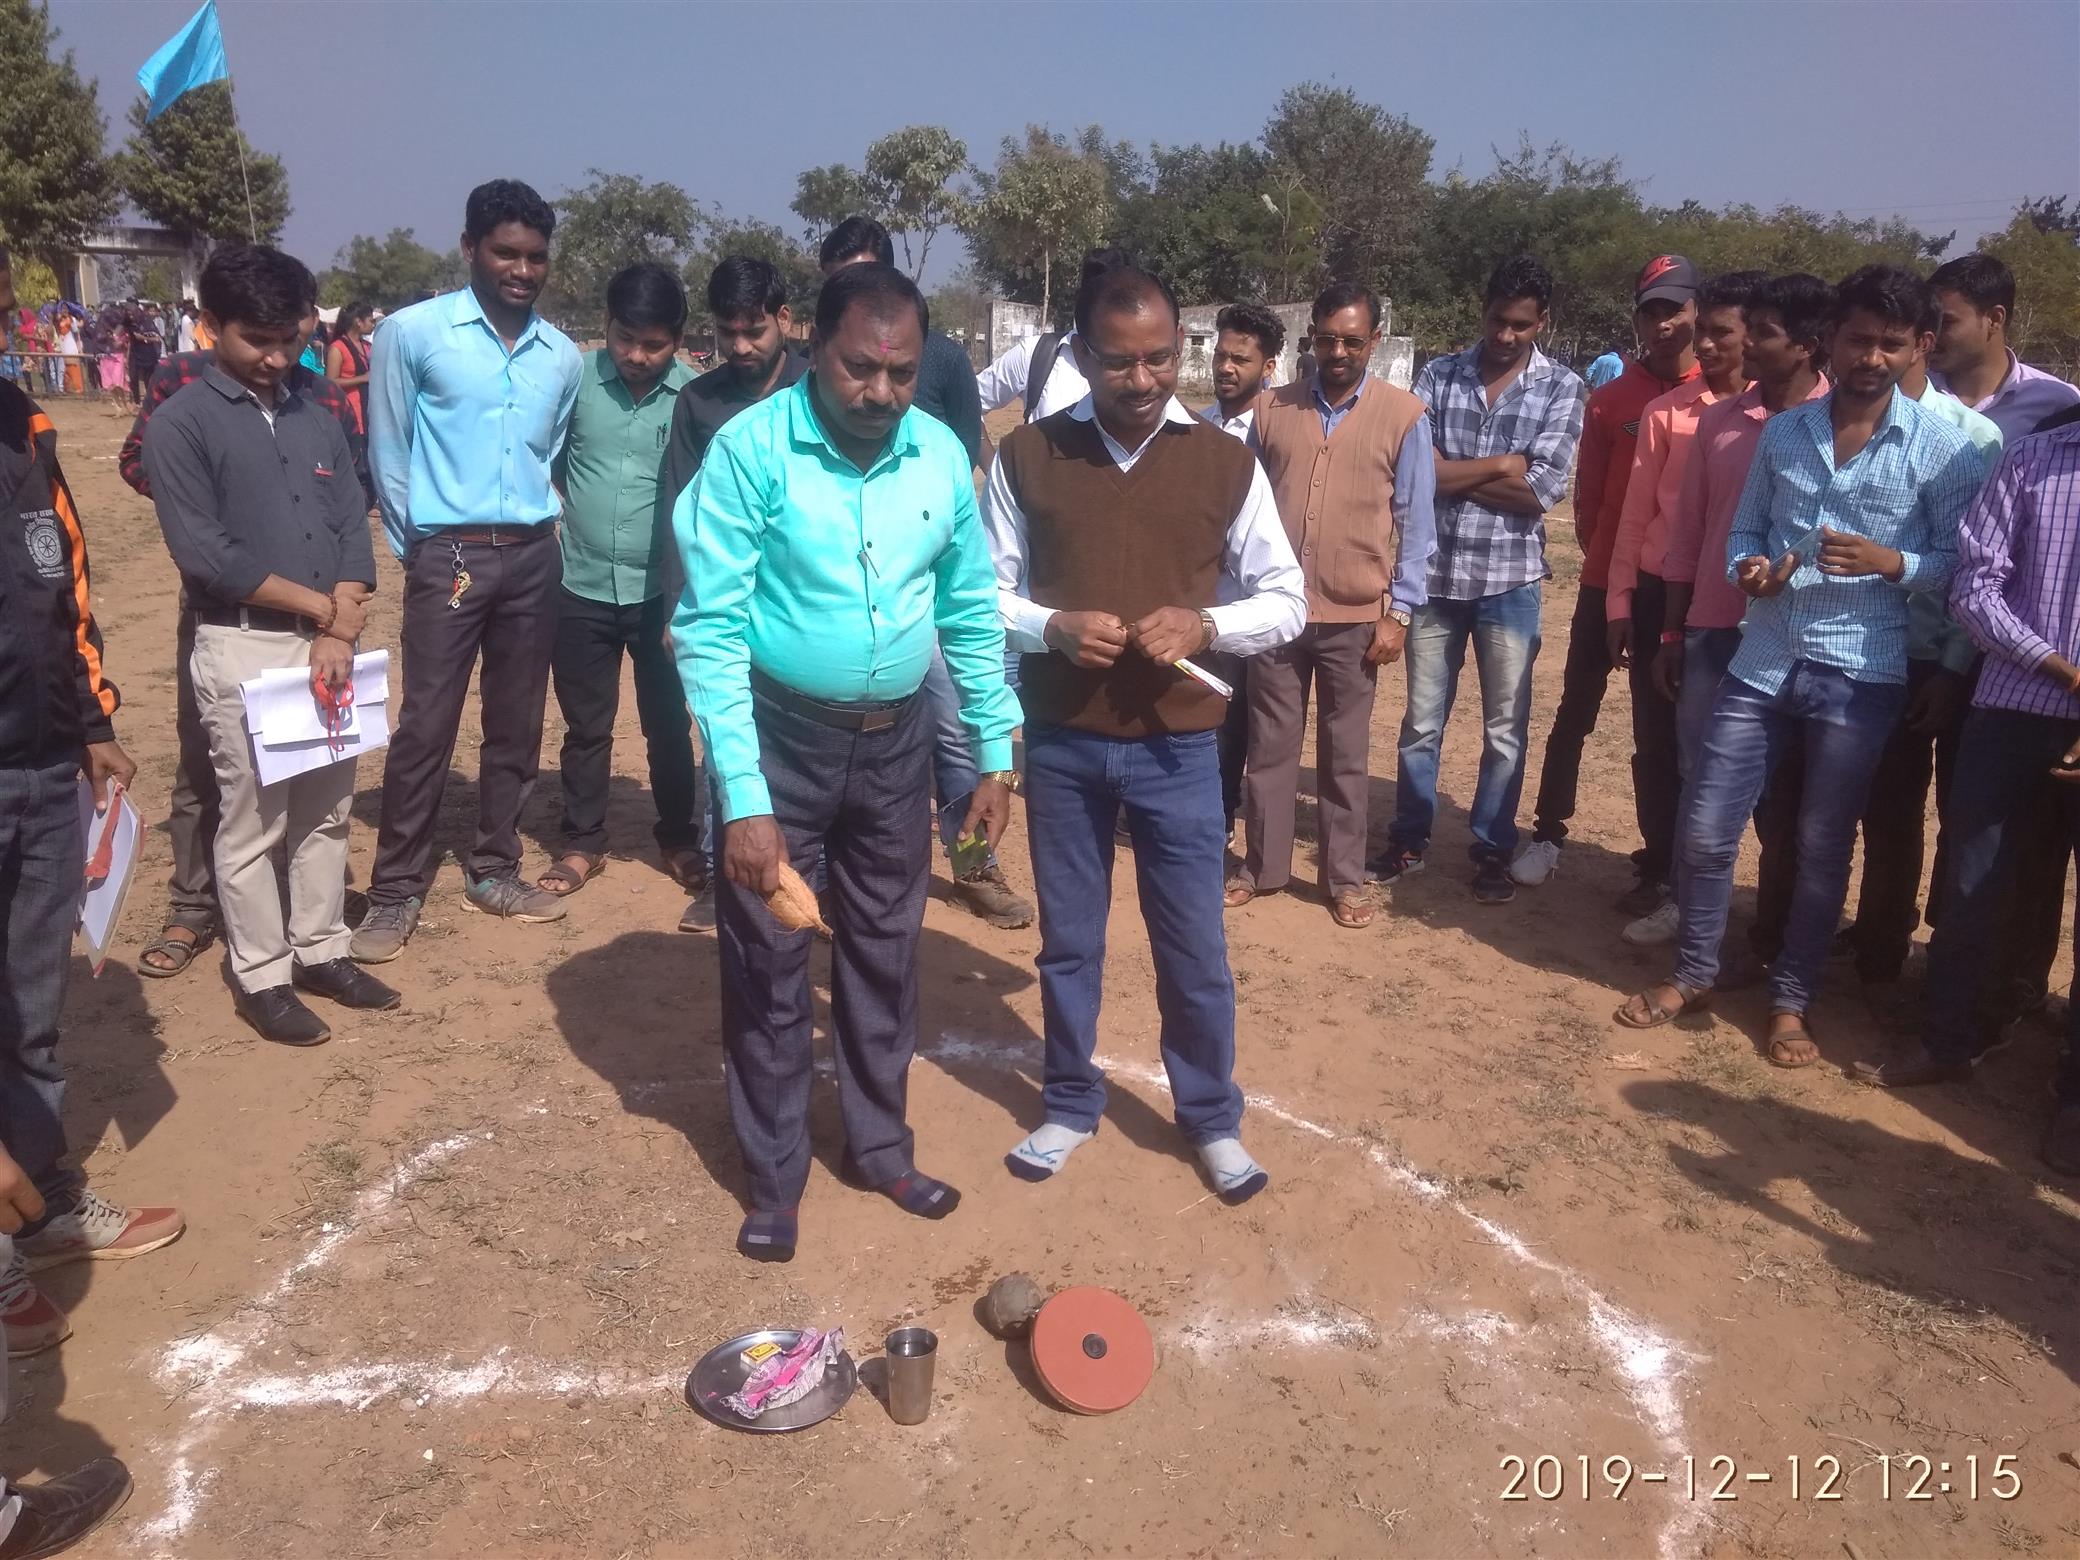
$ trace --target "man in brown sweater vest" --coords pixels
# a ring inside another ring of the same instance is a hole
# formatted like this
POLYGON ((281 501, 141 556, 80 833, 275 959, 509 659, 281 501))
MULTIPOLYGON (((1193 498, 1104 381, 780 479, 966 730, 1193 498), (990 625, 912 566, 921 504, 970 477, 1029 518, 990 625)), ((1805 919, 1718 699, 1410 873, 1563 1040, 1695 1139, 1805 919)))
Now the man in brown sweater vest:
POLYGON ((1381 329, 1381 302, 1367 287, 1337 282, 1321 292, 1312 309, 1315 377, 1261 395, 1252 434, 1307 586, 1309 623, 1296 640, 1258 656, 1249 679, 1250 742, 1246 788, 1244 862, 1226 886, 1224 901, 1231 909, 1287 883, 1291 866, 1296 792, 1310 681, 1316 698, 1321 885, 1338 925, 1362 929, 1376 913, 1365 886, 1369 740, 1378 668, 1399 658, 1410 617, 1427 600, 1426 577, 1435 545, 1432 443, 1423 404, 1407 392, 1367 375, 1381 329))
POLYGON ((1077 406, 1017 429, 1001 446, 984 501, 1009 646, 1022 652, 1028 815, 1040 912, 1045 1122, 1006 1157, 1020 1178, 1045 1181, 1095 1132, 1106 1102, 1102 1071, 1094 1063, 1116 824, 1124 807, 1156 976, 1163 1056, 1179 1124, 1224 1201, 1239 1204, 1269 1183, 1238 1139, 1243 1096, 1233 1080, 1234 996, 1217 898, 1226 843, 1215 738, 1225 702, 1187 660, 1210 649, 1253 654, 1290 640, 1305 622, 1305 589, 1261 469, 1244 445, 1186 412, 1173 396, 1181 341, 1175 299, 1161 279, 1127 266, 1087 279, 1076 295, 1076 354, 1092 393, 1077 406))

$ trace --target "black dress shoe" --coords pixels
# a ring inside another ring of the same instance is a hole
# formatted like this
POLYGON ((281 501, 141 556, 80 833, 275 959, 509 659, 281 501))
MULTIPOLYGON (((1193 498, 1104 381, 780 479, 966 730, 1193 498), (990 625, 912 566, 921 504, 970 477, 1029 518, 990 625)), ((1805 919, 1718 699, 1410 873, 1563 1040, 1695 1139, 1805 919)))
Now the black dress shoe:
POLYGON ((340 958, 309 966, 296 965, 292 969, 292 980, 297 987, 356 1009, 385 1010, 397 1007, 401 1001, 400 993, 366 972, 351 959, 340 958))
POLYGON ((2065 1176, 2080 1176, 2080 1101, 2066 1101, 2061 1103, 2050 1124, 2040 1150, 2044 1162, 2055 1171, 2065 1176))
POLYGON ((131 1476, 122 1462, 108 1458, 93 1460, 70 1474, 41 1484, 10 1484, 7 1491, 21 1502, 13 1527, 0 1542, 0 1560, 35 1560, 57 1554, 77 1543, 123 1505, 131 1490, 131 1476))
POLYGON ((236 1004, 239 1014, 267 1040, 294 1046, 314 1046, 330 1039, 330 1028, 299 999, 291 986, 281 985, 250 993, 239 992, 236 1004))
POLYGON ((1858 1081, 1878 1087, 1899 1088, 1968 1080, 1974 1074, 1970 1060, 1952 1060, 1939 1057, 1923 1047, 1877 1062, 1857 1061, 1852 1072, 1858 1081))

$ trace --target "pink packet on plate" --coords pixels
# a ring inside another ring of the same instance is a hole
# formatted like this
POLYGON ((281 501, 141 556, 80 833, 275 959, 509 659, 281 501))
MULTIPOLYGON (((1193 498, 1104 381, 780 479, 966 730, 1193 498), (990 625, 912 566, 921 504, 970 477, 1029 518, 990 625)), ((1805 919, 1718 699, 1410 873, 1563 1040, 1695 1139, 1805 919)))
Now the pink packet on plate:
POLYGON ((835 1365, 844 1344, 842 1327, 824 1331, 805 1329, 795 1345, 756 1363, 740 1389, 723 1400, 726 1407, 743 1419, 756 1419, 769 1410, 799 1401, 820 1385, 827 1371, 835 1365))

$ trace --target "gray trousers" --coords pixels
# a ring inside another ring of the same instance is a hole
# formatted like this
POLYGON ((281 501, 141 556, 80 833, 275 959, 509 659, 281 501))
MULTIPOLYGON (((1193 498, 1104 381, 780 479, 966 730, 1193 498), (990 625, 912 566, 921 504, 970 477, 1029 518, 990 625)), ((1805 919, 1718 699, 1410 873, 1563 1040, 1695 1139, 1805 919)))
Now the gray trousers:
POLYGON ((85 845, 80 816, 78 757, 39 768, 0 768, 0 926, 4 926, 4 944, 0 944, 0 1141, 45 1199, 46 1218, 71 1209, 78 1201, 79 1174, 63 1165, 68 1149, 61 1118, 66 1077, 56 1055, 74 932, 82 900, 85 845))
POLYGON ((199 932, 216 928, 220 924, 213 850, 222 805, 210 751, 210 741, 195 692, 191 666, 198 624, 183 593, 178 621, 175 665, 177 765, 172 783, 168 827, 173 862, 166 922, 199 932))
MULTIPOLYGON (((914 698, 893 727, 865 734, 834 728, 753 697, 763 772, 790 858, 803 869, 823 854, 833 932, 831 1023, 837 1085, 849 1156, 868 1183, 880 1185, 912 1170, 913 1136, 906 1124, 907 1078, 919 1027, 917 949, 930 870, 932 820, 931 719, 923 698, 914 698)), ((732 1121, 748 1174, 753 1209, 790 1209, 802 1199, 810 1160, 808 1117, 812 1082, 813 1006, 808 976, 811 933, 780 930, 758 895, 718 876, 718 922, 727 1087, 732 1121)))
POLYGON ((425 898, 434 876, 434 847, 440 807, 473 671, 481 652, 478 820, 474 844, 461 863, 472 880, 517 874, 521 851, 519 821, 538 774, 544 714, 560 604, 561 554, 552 525, 542 525, 537 536, 516 544, 463 543, 459 549, 472 582, 452 609, 456 547, 436 529, 418 540, 405 564, 402 695, 385 769, 380 830, 368 898, 378 904, 425 898))
POLYGON ((1317 790, 1322 887, 1329 897, 1363 891, 1368 823, 1368 747, 1378 668, 1365 660, 1376 626, 1369 621, 1355 624, 1309 623, 1295 640, 1253 657, 1247 678, 1250 730, 1244 794, 1245 842, 1244 876, 1262 892, 1284 887, 1290 877, 1298 776, 1311 685, 1317 724, 1317 790))

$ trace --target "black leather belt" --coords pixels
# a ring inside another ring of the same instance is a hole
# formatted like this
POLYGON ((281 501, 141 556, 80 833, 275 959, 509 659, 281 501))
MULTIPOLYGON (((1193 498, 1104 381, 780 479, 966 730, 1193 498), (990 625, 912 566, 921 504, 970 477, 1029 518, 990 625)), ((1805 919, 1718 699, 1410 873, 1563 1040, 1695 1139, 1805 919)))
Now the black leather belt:
POLYGON ((556 528, 552 521, 531 525, 433 528, 421 533, 422 538, 496 547, 528 543, 555 532, 556 528))
POLYGON ((782 709, 827 726, 866 733, 887 729, 896 724, 916 698, 916 693, 900 700, 845 703, 822 700, 797 692, 754 668, 750 672, 750 683, 755 694, 782 709))
POLYGON ((211 599, 191 599, 191 608, 198 623, 213 626, 277 632, 304 632, 314 627, 308 620, 296 614, 262 607, 225 604, 211 599))

